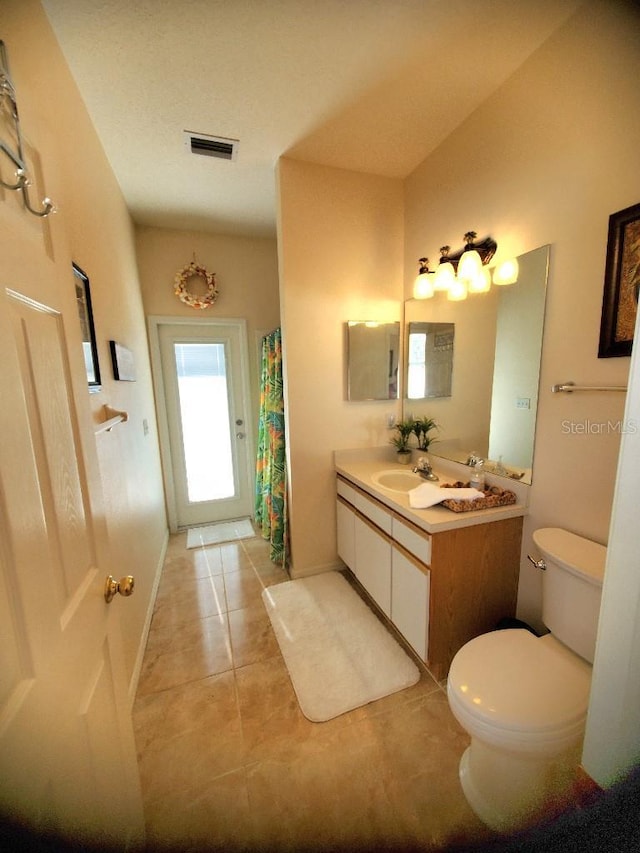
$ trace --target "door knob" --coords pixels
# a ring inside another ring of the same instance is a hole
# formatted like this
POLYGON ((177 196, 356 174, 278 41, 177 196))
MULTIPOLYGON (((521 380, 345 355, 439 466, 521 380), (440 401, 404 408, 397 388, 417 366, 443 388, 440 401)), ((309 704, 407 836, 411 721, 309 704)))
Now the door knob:
POLYGON ((128 597, 133 594, 135 583, 134 577, 130 575, 121 578, 120 581, 116 581, 112 575, 108 575, 105 581, 104 595, 106 603, 110 603, 117 593, 125 597, 128 597))

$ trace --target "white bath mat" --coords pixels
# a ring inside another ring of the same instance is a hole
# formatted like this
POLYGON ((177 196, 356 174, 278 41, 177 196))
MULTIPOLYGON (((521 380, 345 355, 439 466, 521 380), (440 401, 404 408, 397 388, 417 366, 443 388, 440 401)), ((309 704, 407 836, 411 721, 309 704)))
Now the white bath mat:
POLYGON ((229 541, 254 537, 256 535, 252 525, 249 519, 242 519, 233 521, 223 522, 201 527, 189 528, 187 535, 187 549, 192 549, 205 545, 218 544, 229 541))
POLYGON ((342 575, 335 571, 291 581, 265 588, 262 595, 302 711, 307 718, 315 722, 325 721, 414 684, 420 679, 419 670, 395 639, 359 596, 342 575))

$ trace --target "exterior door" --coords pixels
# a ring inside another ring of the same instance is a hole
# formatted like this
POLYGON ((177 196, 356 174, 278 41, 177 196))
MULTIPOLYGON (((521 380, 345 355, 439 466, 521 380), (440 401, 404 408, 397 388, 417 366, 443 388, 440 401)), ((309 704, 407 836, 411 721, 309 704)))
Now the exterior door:
POLYGON ((169 464, 175 515, 175 527, 182 528, 252 515, 254 486, 253 442, 247 416, 249 411, 245 326, 243 321, 194 322, 158 324, 159 362, 166 420, 165 465, 169 464))
MULTIPOLYGON (((115 570, 109 563, 97 459, 88 409, 83 413, 75 407, 72 376, 82 370, 81 340, 77 338, 78 360, 71 365, 67 337, 63 304, 70 330, 77 321, 73 311, 73 278, 70 266, 67 292, 46 263, 30 265, 27 245, 15 250, 22 260, 25 293, 0 287, 0 619, 0 813, 26 822, 34 831, 54 831, 80 839, 133 844, 143 839, 143 821, 136 759, 117 625, 117 608, 127 604, 120 596, 108 606, 104 597, 105 576, 115 570), (42 292, 57 309, 34 299, 42 292)), ((77 393, 88 393, 87 387, 77 384, 77 393)), ((7 254, 17 247, 7 241, 7 254)))

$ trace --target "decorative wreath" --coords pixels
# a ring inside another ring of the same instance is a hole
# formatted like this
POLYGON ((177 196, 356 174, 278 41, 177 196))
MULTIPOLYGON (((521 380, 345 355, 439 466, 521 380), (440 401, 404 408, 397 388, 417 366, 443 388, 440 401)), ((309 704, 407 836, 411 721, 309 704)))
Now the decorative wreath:
POLYGON ((175 278, 175 295, 186 304, 195 309, 204 309, 210 306, 217 300, 218 292, 215 281, 215 274, 208 273, 206 269, 192 261, 177 274, 175 278), (207 293, 203 296, 197 296, 188 290, 187 283, 195 276, 201 277, 205 280, 207 287, 207 293))

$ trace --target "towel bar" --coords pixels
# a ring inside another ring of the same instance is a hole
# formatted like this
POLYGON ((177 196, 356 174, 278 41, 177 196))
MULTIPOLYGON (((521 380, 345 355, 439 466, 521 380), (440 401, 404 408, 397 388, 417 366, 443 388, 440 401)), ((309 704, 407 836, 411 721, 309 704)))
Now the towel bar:
POLYGON ((624 392, 628 391, 626 386, 587 386, 577 385, 571 381, 552 385, 552 392, 566 392, 571 393, 575 391, 609 391, 624 392))
POLYGON ((114 426, 128 421, 128 412, 116 410, 105 404, 103 408, 105 416, 105 420, 96 426, 94 431, 96 435, 106 431, 111 431, 114 426))

